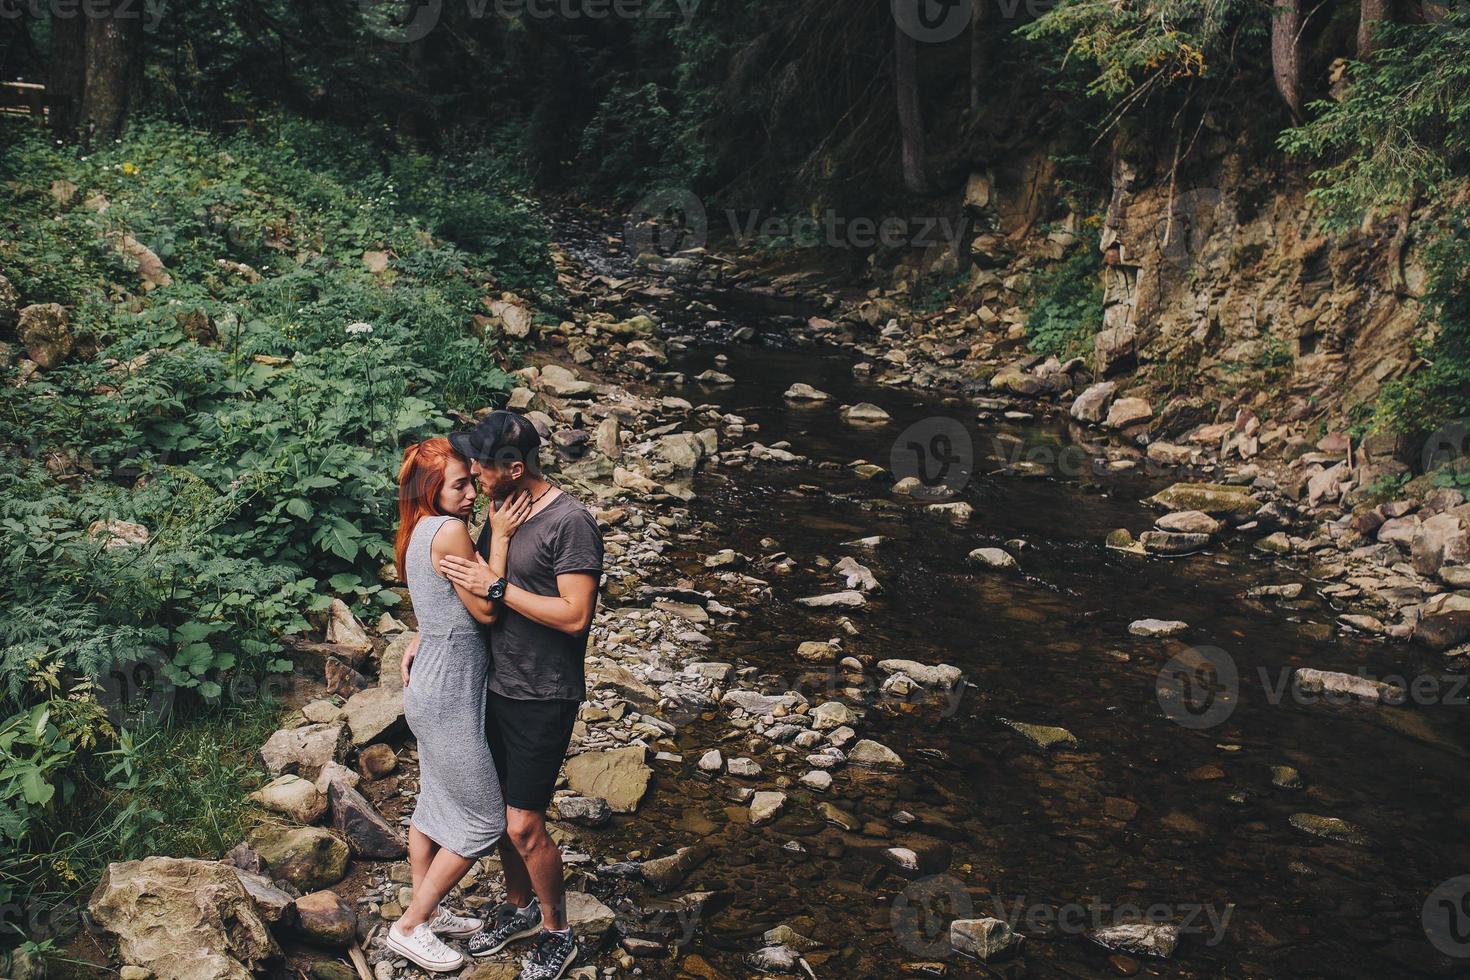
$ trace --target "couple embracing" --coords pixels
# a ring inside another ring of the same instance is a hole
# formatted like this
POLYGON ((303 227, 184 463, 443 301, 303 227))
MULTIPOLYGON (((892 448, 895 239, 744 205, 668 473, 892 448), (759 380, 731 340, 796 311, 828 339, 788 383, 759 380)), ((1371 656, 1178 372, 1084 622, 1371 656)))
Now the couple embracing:
POLYGON ((413 902, 388 931, 387 949, 432 972, 452 972, 466 962, 443 938, 465 940, 471 956, 488 956, 521 939, 535 939, 520 980, 558 980, 578 956, 577 944, 565 915, 563 871, 559 849, 547 832, 545 817, 584 694, 584 657, 602 569, 603 542, 588 508, 545 480, 538 465, 539 435, 527 418, 496 410, 473 429, 409 446, 399 474, 400 524, 395 547, 399 574, 408 584, 419 633, 403 660, 405 716, 417 742, 421 786, 409 833, 413 902), (441 903, 478 859, 499 851, 507 900, 490 921, 454 914, 441 903), (488 522, 475 542, 467 525, 480 495, 489 497, 488 522))

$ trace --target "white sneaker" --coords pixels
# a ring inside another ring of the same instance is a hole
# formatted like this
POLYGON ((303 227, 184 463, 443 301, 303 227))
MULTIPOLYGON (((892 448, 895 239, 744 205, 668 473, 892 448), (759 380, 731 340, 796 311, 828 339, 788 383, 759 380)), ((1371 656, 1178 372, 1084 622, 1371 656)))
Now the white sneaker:
POLYGON ((441 904, 436 911, 435 915, 428 924, 432 932, 439 935, 460 939, 474 935, 484 927, 484 919, 454 915, 441 904))
POLYGON ((444 944, 431 930, 428 923, 422 923, 406 936, 399 933, 396 923, 388 929, 386 945, 390 951, 411 961, 427 971, 442 973, 458 970, 465 962, 463 955, 444 944))

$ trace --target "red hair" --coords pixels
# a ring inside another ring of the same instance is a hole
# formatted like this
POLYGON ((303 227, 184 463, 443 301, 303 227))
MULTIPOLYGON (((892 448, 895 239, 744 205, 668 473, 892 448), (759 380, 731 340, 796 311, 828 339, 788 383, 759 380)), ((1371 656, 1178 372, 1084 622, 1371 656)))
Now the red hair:
POLYGON ((423 517, 441 515, 438 499, 446 481, 446 469, 449 462, 457 458, 447 438, 432 438, 406 448, 400 470, 398 501, 400 519, 395 544, 397 569, 400 580, 407 582, 406 553, 415 527, 423 517))

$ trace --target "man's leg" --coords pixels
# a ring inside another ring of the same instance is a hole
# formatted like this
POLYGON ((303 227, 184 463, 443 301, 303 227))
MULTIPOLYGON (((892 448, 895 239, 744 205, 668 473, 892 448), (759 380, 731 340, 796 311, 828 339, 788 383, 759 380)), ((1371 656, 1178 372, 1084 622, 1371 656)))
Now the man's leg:
POLYGON ((505 881, 506 898, 520 909, 529 906, 534 894, 532 881, 526 866, 508 833, 503 835, 499 843, 499 853, 505 881))
MULTIPOLYGON (((507 806, 507 833, 540 901, 544 926, 548 931, 560 931, 566 929, 564 901, 564 875, 560 850, 547 831, 543 812, 507 806)), ((510 888, 510 874, 507 868, 507 887, 510 888)))

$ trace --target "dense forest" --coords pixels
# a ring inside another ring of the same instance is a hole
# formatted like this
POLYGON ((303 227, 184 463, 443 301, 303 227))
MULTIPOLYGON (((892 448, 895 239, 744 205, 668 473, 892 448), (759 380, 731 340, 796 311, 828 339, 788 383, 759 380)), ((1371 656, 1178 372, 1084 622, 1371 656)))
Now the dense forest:
MULTIPOLYGON (((861 361, 843 374, 937 401, 924 412, 1029 424, 1034 413, 1116 439, 1109 473, 1187 466, 1210 488, 1187 514, 1109 549, 1162 557, 1224 546, 1232 526, 1261 537, 1244 552, 1329 566, 1324 636, 1429 648, 1429 668, 1462 672, 1470 661, 1470 8, 1425 0, 67 0, 0 5, 0 926, 8 977, 113 975, 102 933, 79 913, 110 864, 154 855, 217 860, 280 817, 260 796, 262 743, 309 720, 313 703, 351 704, 353 684, 302 697, 289 681, 333 655, 366 687, 394 647, 408 607, 391 569, 395 479, 405 445, 463 426, 491 407, 532 409, 566 484, 596 496, 607 531, 633 556, 709 536, 709 547, 735 551, 610 577, 603 606, 720 605, 700 575, 749 570, 741 616, 759 619, 775 580, 858 573, 753 532, 760 561, 715 541, 723 510, 701 514, 669 472, 791 463, 815 425, 777 436, 680 388, 699 366, 718 385, 728 362, 688 360, 700 330, 737 326, 712 296, 741 287, 761 300, 803 304, 788 339, 861 361), (615 390, 561 379, 556 359, 615 390)), ((943 956, 907 945, 890 960, 832 941, 824 953, 743 920, 683 960, 641 959, 653 940, 623 923, 621 946, 596 963, 658 976, 812 970, 878 976, 943 956)), ((607 686, 640 707, 626 724, 665 754, 702 756, 674 735, 667 671, 606 667, 607 686)), ((1298 955, 1201 959, 1179 975, 1318 975, 1298 955)), ((339 976, 267 941, 234 956, 278 976, 339 976)), ((1371 934, 1386 975, 1436 974, 1391 925, 1371 934)), ((855 626, 799 620, 810 634, 837 638, 826 664, 874 662, 855 626)), ((657 646, 677 625, 598 620, 596 640, 657 646)), ((986 831, 951 815, 918 826, 948 847, 986 831)), ((1115 961, 1067 967, 1070 976, 1131 975, 1115 961)), ((851 446, 838 471, 889 462, 851 446)), ((809 483, 777 482, 771 500, 801 497, 809 483)), ((1046 756, 1053 735, 1014 728, 1046 756)))

